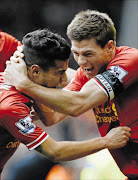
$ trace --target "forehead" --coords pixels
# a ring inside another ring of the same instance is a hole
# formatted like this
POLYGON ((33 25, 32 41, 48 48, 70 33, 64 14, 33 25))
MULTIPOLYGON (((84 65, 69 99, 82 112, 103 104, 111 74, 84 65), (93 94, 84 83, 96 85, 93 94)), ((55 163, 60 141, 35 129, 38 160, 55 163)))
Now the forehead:
POLYGON ((71 50, 74 51, 83 51, 81 52, 85 51, 83 52, 88 51, 95 51, 95 49, 100 48, 97 44, 95 39, 91 38, 92 39, 88 39, 80 41, 73 40, 71 41, 72 45, 71 50))
POLYGON ((51 68, 55 70, 57 70, 55 71, 62 70, 66 70, 68 67, 69 59, 65 60, 67 61, 56 60, 55 62, 56 66, 54 67, 51 68))

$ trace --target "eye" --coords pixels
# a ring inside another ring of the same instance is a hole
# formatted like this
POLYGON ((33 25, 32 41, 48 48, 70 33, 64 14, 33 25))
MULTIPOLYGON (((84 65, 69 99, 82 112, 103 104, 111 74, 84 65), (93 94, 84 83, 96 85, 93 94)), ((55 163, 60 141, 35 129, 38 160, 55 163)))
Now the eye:
POLYGON ((61 75, 63 75, 65 72, 65 70, 64 70, 57 72, 61 75))
POLYGON ((73 52, 73 54, 78 56, 79 54, 77 52, 73 52))
POLYGON ((84 56, 89 57, 93 55, 92 53, 85 53, 84 56))

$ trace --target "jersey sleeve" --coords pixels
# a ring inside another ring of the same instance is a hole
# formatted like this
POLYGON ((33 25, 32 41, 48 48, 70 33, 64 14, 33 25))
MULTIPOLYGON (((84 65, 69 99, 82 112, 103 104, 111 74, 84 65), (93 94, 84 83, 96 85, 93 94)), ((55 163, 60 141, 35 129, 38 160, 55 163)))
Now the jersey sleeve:
POLYGON ((117 58, 109 64, 106 71, 100 74, 96 75, 93 79, 98 86, 103 90, 110 100, 114 98, 116 96, 121 93, 130 86, 137 81, 138 73, 138 51, 134 49, 133 53, 128 53, 129 55, 121 57, 117 58))
POLYGON ((2 118, 0 118, 1 120, 2 126, 12 135, 18 140, 27 146, 28 149, 31 150, 35 148, 45 141, 48 137, 48 134, 42 129, 35 124, 32 120, 30 114, 30 108, 26 105, 23 103, 15 103, 11 105, 12 104, 8 102, 8 103, 2 104, 1 113, 2 118))
POLYGON ((5 62, 10 59, 10 58, 13 54, 17 48, 17 46, 23 45, 21 43, 21 42, 17 40, 17 39, 10 35, 4 32, 0 32, 0 72, 3 72, 5 68, 5 62))
POLYGON ((86 76, 85 77, 84 72, 82 68, 79 68, 76 72, 74 76, 70 82, 67 86, 63 88, 63 90, 78 91, 80 91, 82 87, 88 80, 86 76))

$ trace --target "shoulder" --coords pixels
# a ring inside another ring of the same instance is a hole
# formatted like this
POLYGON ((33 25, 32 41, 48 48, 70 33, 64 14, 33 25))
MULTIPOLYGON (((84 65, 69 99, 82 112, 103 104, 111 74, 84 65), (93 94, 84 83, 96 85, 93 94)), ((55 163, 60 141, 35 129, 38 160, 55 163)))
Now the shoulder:
POLYGON ((117 76, 122 79, 119 80, 123 81, 122 80, 125 76, 125 79, 135 79, 137 78, 138 68, 138 51, 137 49, 125 46, 120 46, 122 47, 116 48, 116 53, 114 57, 110 62, 107 67, 107 71, 109 68, 113 73, 113 74, 117 75, 117 76))
POLYGON ((72 91, 80 91, 80 90, 84 84, 88 81, 88 79, 85 75, 84 71, 81 67, 79 68, 78 68, 74 76, 70 82, 64 89, 72 91))
POLYGON ((7 40, 16 41, 14 42, 18 41, 15 37, 5 32, 2 32, 1 30, 0 34, 0 38, 4 38, 2 39, 7 40))
POLYGON ((29 108, 28 108, 27 104, 31 103, 31 100, 27 97, 18 92, 19 91, 13 90, 3 90, 1 93, 1 104, 0 111, 4 113, 5 115, 10 113, 11 114, 16 114, 25 112, 29 112, 29 108))
POLYGON ((79 67, 81 68, 78 68, 76 72, 74 77, 75 77, 76 80, 80 81, 83 85, 89 80, 86 76, 84 71, 83 68, 79 67))
POLYGON ((7 51, 9 50, 12 51, 10 50, 14 51, 17 49, 14 49, 18 47, 17 46, 21 45, 21 42, 13 36, 5 32, 0 32, 0 43, 1 41, 0 45, 1 43, 0 47, 0 51, 5 50, 6 50, 7 47, 7 51))
POLYGON ((137 63, 138 63, 138 49, 130 47, 124 46, 120 46, 122 47, 117 47, 116 49, 116 53, 114 57, 111 61, 110 64, 118 64, 118 63, 122 65, 137 63))

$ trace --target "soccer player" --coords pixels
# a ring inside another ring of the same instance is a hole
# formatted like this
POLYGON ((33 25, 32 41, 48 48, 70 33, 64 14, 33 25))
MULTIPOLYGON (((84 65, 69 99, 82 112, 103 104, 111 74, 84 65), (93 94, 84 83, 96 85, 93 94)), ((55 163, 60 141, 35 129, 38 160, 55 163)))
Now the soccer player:
MULTIPOLYGON (((14 87, 7 84, 3 77, 3 73, 0 73, 0 175, 4 166, 4 165, 12 155, 18 147, 21 142, 26 145, 29 150, 33 150, 34 149, 53 161, 66 161, 75 159, 80 158, 105 148, 114 149, 126 145, 129 138, 131 129, 127 126, 115 128, 108 133, 105 137, 102 137, 91 140, 80 142, 58 142, 52 139, 44 130, 39 127, 32 121, 32 117, 35 112, 36 108, 39 112, 39 108, 32 99, 16 90, 14 87)), ((66 41, 59 35, 51 32, 52 31, 45 29, 47 30, 37 30, 33 32, 27 34, 23 39, 23 44, 28 77, 34 82, 43 86, 50 87, 56 87, 63 82, 66 81, 66 75, 65 71, 67 70, 70 52, 70 48, 66 41)), ((42 116, 39 118, 45 118, 42 116)))
MULTIPOLYGON (((111 150, 110 151, 120 169, 130 180, 138 179, 138 111, 136 110, 138 106, 138 88, 137 84, 138 70, 138 50, 134 48, 125 46, 116 47, 116 30, 113 21, 106 13, 90 10, 88 10, 79 12, 68 26, 67 30, 67 34, 71 42, 71 49, 75 60, 80 66, 75 75, 74 79, 63 90, 46 88, 38 85, 30 81, 25 74, 25 70, 19 73, 20 70, 12 73, 12 68, 15 68, 19 64, 12 63, 7 70, 7 79, 20 91, 30 96, 34 99, 38 99, 42 103, 59 112, 73 116, 78 116, 93 107, 99 130, 102 136, 106 135, 111 128, 125 125, 131 127, 131 135, 129 143, 125 147, 117 149, 111 150), (19 75, 20 79, 15 78, 19 75)), ((20 61, 20 65, 24 66, 24 62, 20 61)), ((55 119, 55 123, 59 121, 55 119)))
MULTIPOLYGON (((13 54, 17 48, 17 47, 22 45, 22 43, 17 39, 11 35, 7 33, 0 30, 0 72, 3 72, 6 66, 6 63, 5 62, 10 59, 10 58, 13 54)), ((62 87, 63 87, 69 83, 71 79, 74 75, 75 74, 75 70, 71 68, 68 68, 66 72, 67 76, 67 81, 63 83, 62 82, 62 87)))

